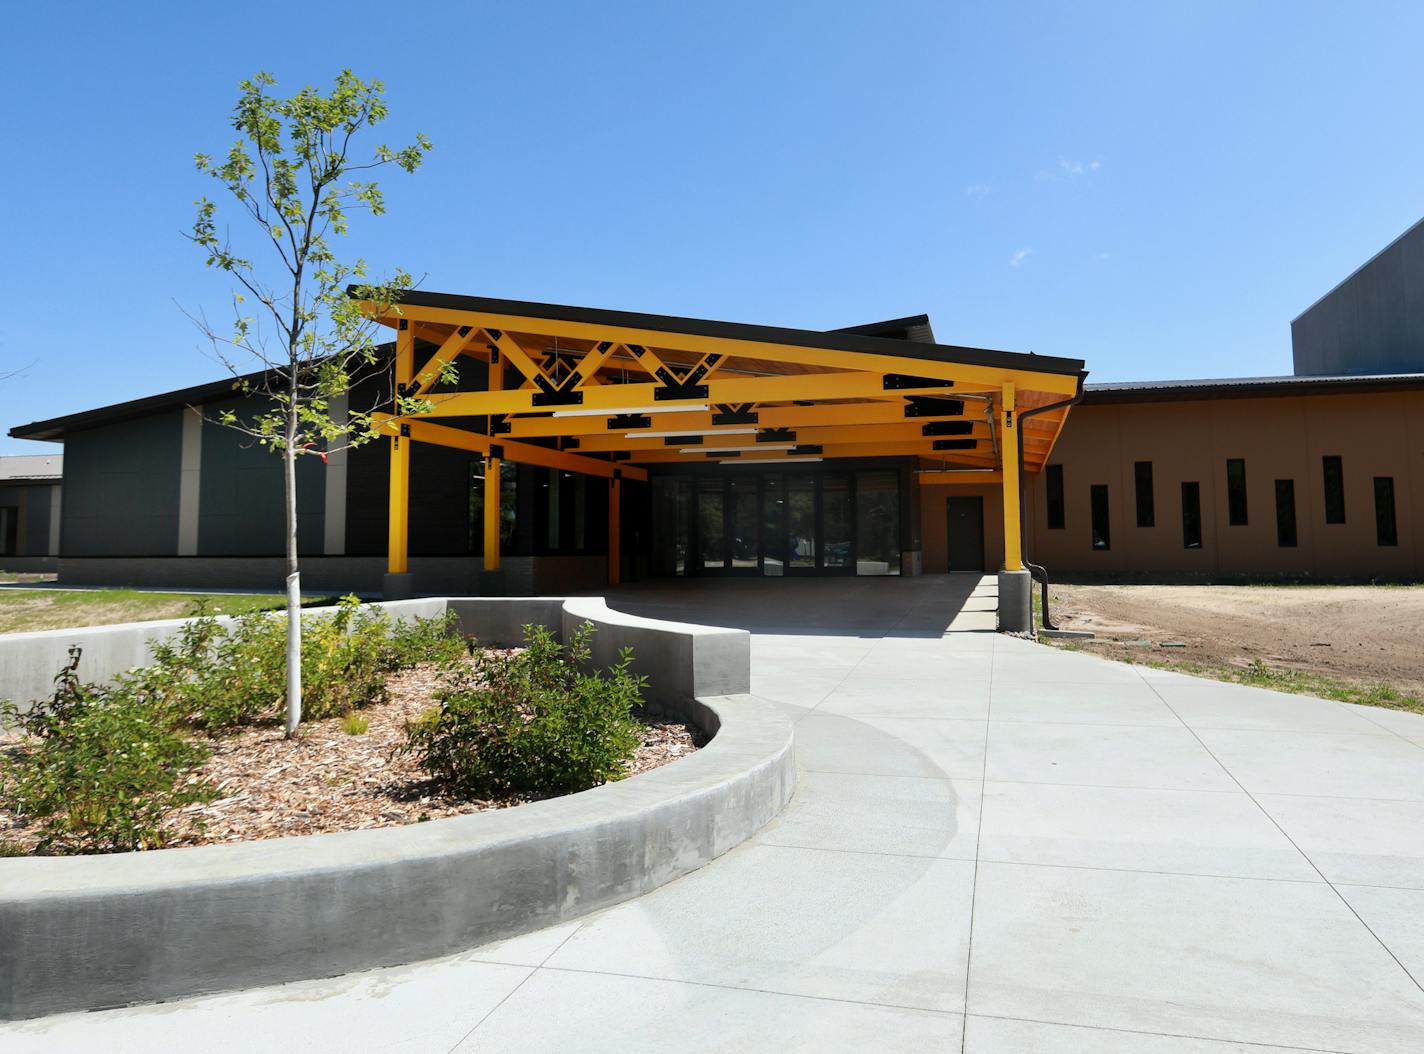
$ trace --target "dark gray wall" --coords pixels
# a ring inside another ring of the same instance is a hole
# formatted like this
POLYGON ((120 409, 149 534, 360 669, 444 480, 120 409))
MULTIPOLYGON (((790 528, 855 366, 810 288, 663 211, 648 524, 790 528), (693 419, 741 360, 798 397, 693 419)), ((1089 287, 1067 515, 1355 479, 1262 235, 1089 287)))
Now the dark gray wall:
POLYGON ((1424 372, 1424 222, 1422 220, 1291 323, 1294 369, 1296 375, 1325 375, 1424 372))
POLYGON ((182 410, 173 411, 68 434, 65 441, 64 502, 61 530, 61 551, 67 556, 167 556, 176 554, 179 503, 182 427, 182 410))
MULTIPOLYGON (((284 487, 281 457, 240 433, 214 422, 225 408, 222 403, 206 407, 202 434, 198 529, 198 554, 202 556, 259 556, 285 553, 284 487)), ((298 544, 301 554, 320 554, 323 550, 325 467, 318 456, 301 456, 297 462, 298 486, 298 544)), ((239 402, 226 405, 238 410, 239 402)))
POLYGON ((52 494, 60 484, 21 482, 0 482, 0 506, 14 507, 17 511, 16 547, 14 556, 49 556, 52 494))

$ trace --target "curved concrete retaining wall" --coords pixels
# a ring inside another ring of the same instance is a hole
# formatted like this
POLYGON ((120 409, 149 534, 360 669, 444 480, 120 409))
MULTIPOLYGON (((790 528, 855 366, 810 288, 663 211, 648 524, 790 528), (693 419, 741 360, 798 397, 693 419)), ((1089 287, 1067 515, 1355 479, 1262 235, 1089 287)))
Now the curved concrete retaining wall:
MULTIPOLYGON (((656 702, 664 694, 681 701, 698 696, 749 692, 749 634, 740 630, 669 623, 618 612, 597 597, 563 598, 536 597, 532 598, 424 598, 375 604, 398 618, 433 617, 455 609, 466 632, 490 643, 515 644, 521 642, 525 623, 543 624, 561 636, 586 619, 595 625, 593 664, 602 667, 616 661, 619 648, 633 646, 637 671, 648 676, 650 694, 656 702)), ((54 675, 64 666, 71 645, 83 647, 80 674, 87 681, 104 682, 127 670, 151 662, 150 644, 175 637, 189 619, 178 619, 0 635, 0 697, 23 703, 50 695, 54 675)), ((329 608, 305 611, 305 619, 331 614, 329 608)), ((218 618, 223 625, 234 621, 229 617, 218 618)))
MULTIPOLYGON (((749 837, 782 809, 793 791, 795 775, 791 724, 777 708, 744 693, 750 663, 745 632, 645 620, 607 609, 599 600, 527 599, 449 600, 469 630, 493 642, 518 640, 523 623, 538 622, 560 631, 568 621, 594 621, 600 648, 635 647, 637 666, 650 676, 650 701, 701 726, 715 737, 708 746, 685 759, 621 782, 567 797, 411 826, 109 856, 0 859, 0 1020, 126 1004, 323 976, 438 956, 568 919, 640 895, 709 861, 749 837)), ((419 600, 387 605, 403 615, 444 601, 419 600)))

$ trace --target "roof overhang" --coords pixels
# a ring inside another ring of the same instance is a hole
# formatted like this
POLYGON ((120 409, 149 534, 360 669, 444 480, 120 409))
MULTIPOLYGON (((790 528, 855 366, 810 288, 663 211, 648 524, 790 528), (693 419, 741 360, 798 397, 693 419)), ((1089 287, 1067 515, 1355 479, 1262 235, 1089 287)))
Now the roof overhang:
POLYGON ((937 344, 928 339, 928 319, 922 316, 828 332, 405 290, 393 306, 362 302, 368 315, 397 332, 397 380, 406 354, 410 393, 426 407, 401 419, 387 418, 387 430, 433 443, 446 439, 451 428, 482 433, 490 440, 550 447, 632 467, 715 461, 737 464, 881 456, 914 456, 934 465, 999 469, 1003 410, 1024 414, 1018 438, 1027 471, 1040 470, 1056 442, 1086 375, 1082 360, 937 344), (439 383, 443 365, 461 357, 502 364, 491 390, 449 390, 439 383), (416 341, 425 341, 437 350, 416 360, 416 341))

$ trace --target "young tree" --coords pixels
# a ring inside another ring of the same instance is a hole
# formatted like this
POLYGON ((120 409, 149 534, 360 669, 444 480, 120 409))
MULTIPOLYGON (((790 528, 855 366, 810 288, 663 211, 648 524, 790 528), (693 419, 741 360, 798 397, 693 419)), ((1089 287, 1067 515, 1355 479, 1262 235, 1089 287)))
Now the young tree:
MULTIPOLYGON (((287 99, 268 94, 277 81, 265 71, 242 83, 231 121, 239 136, 222 159, 196 154, 197 169, 218 181, 234 200, 264 258, 260 261, 235 250, 226 229, 219 231, 217 204, 203 196, 190 238, 206 253, 206 264, 231 274, 240 288, 234 290, 235 321, 230 332, 218 333, 200 317, 197 321, 255 409, 223 412, 219 421, 281 456, 284 470, 287 615, 286 735, 293 735, 301 719, 300 584, 297 542, 297 458, 357 445, 376 436, 369 413, 354 412, 345 420, 332 420, 329 401, 350 391, 356 377, 379 366, 375 327, 346 292, 348 284, 356 286, 360 297, 390 308, 411 279, 399 272, 380 282, 369 280, 364 261, 338 262, 331 240, 348 233, 348 215, 364 211, 376 216, 384 212, 383 193, 366 174, 389 165, 413 173, 432 146, 423 134, 399 151, 380 144, 357 157, 353 140, 389 115, 381 81, 364 81, 344 69, 328 94, 308 86, 287 99), (260 369, 245 376, 238 362, 260 369)), ((398 413, 419 410, 393 391, 390 398, 398 413)))

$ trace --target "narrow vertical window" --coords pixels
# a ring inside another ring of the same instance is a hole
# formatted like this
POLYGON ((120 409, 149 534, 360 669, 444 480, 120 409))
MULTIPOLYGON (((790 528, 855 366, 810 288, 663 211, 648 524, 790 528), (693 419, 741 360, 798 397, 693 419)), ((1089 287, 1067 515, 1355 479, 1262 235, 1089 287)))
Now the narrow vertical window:
POLYGON ((1149 528, 1155 526, 1155 517, 1152 461, 1137 461, 1134 466, 1135 476, 1136 519, 1138 528, 1149 528))
POLYGON ((1183 543, 1185 549, 1199 549, 1202 545, 1200 487, 1198 482, 1182 482, 1181 487, 1183 543))
POLYGON ((1398 545, 1397 534, 1394 482, 1393 477, 1374 477, 1375 508, 1377 529, 1377 543, 1381 546, 1394 546, 1398 545))
POLYGON ((1275 493, 1278 547, 1297 547, 1297 534, 1294 483, 1292 479, 1275 480, 1275 493))
POLYGON ((1226 464, 1227 474, 1228 524, 1232 526, 1243 526, 1248 524, 1248 516, 1246 482, 1246 471, 1244 459, 1228 459, 1226 464))
POLYGON ((1108 487, 1104 485, 1092 485, 1090 489, 1092 544, 1094 550, 1110 550, 1109 504, 1108 487))
POLYGON ((1342 524, 1346 522, 1342 456, 1324 456, 1322 460, 1324 490, 1325 518, 1327 524, 1342 524))
POLYGON ((1065 525, 1064 486, 1063 468, 1062 464, 1049 464, 1046 470, 1046 499, 1047 528, 1052 529, 1063 529, 1065 525))

